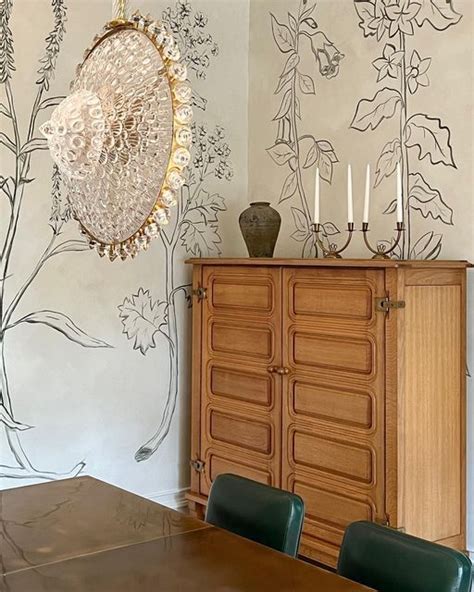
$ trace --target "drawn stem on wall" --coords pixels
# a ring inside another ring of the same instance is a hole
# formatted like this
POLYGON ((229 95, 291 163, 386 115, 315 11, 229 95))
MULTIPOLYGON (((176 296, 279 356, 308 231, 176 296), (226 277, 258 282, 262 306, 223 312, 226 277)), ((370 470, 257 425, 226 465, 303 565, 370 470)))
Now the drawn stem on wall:
MULTIPOLYGON (((318 252, 315 234, 311 230, 312 216, 306 193, 303 174, 304 170, 313 171, 309 181, 313 188, 316 169, 318 167, 322 179, 330 185, 332 181, 334 165, 339 161, 331 142, 317 138, 311 133, 300 134, 300 120, 302 126, 302 107, 303 97, 317 94, 314 78, 301 70, 301 63, 305 53, 305 41, 307 41, 317 67, 321 76, 328 79, 334 78, 339 73, 339 64, 344 56, 318 27, 313 15, 317 5, 301 0, 296 14, 289 12, 287 22, 281 22, 270 12, 273 39, 279 51, 286 60, 275 90, 275 96, 282 95, 278 110, 273 120, 277 123, 277 132, 274 145, 266 150, 277 166, 289 167, 289 172, 285 178, 279 199, 279 204, 296 196, 298 200, 298 206, 291 206, 291 211, 296 229, 291 236, 296 241, 302 243, 302 257, 317 256, 318 252)), ((324 239, 329 243, 329 237, 339 233, 337 227, 329 221, 322 225, 324 239)))
POLYGON ((15 479, 40 479, 49 480, 77 475, 86 466, 82 460, 66 473, 39 470, 32 462, 22 442, 21 435, 33 427, 17 420, 14 410, 12 388, 8 376, 7 358, 9 350, 7 340, 9 332, 23 324, 38 324, 50 328, 63 335, 73 342, 87 348, 109 348, 108 344, 85 333, 64 313, 52 310, 36 310, 16 319, 14 315, 26 294, 49 261, 57 255, 72 252, 89 251, 88 245, 82 240, 60 240, 64 226, 70 219, 69 206, 61 194, 61 184, 57 170, 53 169, 52 186, 52 206, 49 222, 51 237, 46 247, 13 297, 9 298, 8 281, 13 273, 18 276, 23 270, 11 270, 12 254, 17 244, 18 232, 22 219, 24 192, 34 186, 35 179, 30 178, 31 160, 35 152, 47 149, 46 141, 36 136, 38 118, 42 111, 58 105, 64 96, 47 96, 65 31, 66 7, 64 0, 51 0, 54 23, 54 28, 46 38, 46 51, 41 59, 36 82, 37 87, 29 118, 26 136, 22 138, 11 81, 15 69, 13 39, 10 22, 13 5, 12 0, 3 0, 0 4, 0 28, 2 35, 2 43, 0 47, 0 87, 4 92, 4 102, 0 102, 0 116, 8 121, 12 133, 0 132, 0 148, 8 152, 13 160, 14 173, 10 174, 5 170, 0 170, 0 191, 9 208, 9 218, 0 253, 0 418, 5 431, 10 453, 16 464, 0 464, 0 477, 15 479))
MULTIPOLYGON (((374 188, 393 175, 400 161, 403 178, 402 187, 406 230, 401 244, 396 251, 396 257, 407 259, 436 259, 442 251, 443 235, 436 233, 434 229, 416 236, 416 214, 448 226, 453 225, 453 210, 444 199, 440 190, 431 186, 427 179, 429 165, 457 168, 454 159, 450 128, 442 124, 441 117, 434 117, 423 111, 411 113, 409 109, 411 96, 431 86, 429 75, 432 57, 420 55, 421 49, 408 49, 418 40, 417 33, 423 27, 429 26, 438 33, 458 24, 462 16, 454 10, 452 0, 392 0, 354 0, 354 6, 365 38, 375 37, 378 43, 383 44, 382 54, 372 62, 377 74, 377 82, 384 85, 372 98, 359 101, 350 127, 361 132, 377 129, 382 123, 396 116, 399 120, 398 136, 384 145, 377 163, 374 188), (416 161, 425 163, 424 167, 417 170, 416 161)), ((396 201, 392 198, 383 212, 392 216, 396 208, 396 201)))
MULTIPOLYGON (((124 333, 129 340, 133 340, 133 348, 145 355, 156 346, 158 337, 166 339, 168 350, 168 382, 164 406, 156 431, 135 453, 135 458, 138 462, 147 460, 157 451, 169 433, 178 401, 180 382, 180 341, 182 328, 178 322, 187 303, 189 307, 192 301, 191 284, 179 284, 176 279, 178 266, 182 264, 183 252, 196 257, 220 255, 221 236, 219 230, 219 215, 226 210, 225 200, 220 194, 210 189, 208 181, 231 181, 233 174, 230 158, 231 150, 225 139, 225 130, 217 125, 211 131, 205 123, 193 124, 193 160, 187 184, 183 187, 170 225, 162 229, 160 233, 165 280, 163 301, 154 297, 149 291, 141 287, 118 307, 124 333)), ((189 35, 180 38, 185 60, 196 80, 204 79, 212 57, 217 56, 219 50, 211 35, 202 34, 208 23, 207 15, 194 10, 189 0, 178 0, 173 8, 168 8, 163 15, 163 20, 178 37, 180 31, 187 30, 189 35)), ((194 107, 202 111, 206 110, 207 100, 196 91, 192 94, 194 107)))

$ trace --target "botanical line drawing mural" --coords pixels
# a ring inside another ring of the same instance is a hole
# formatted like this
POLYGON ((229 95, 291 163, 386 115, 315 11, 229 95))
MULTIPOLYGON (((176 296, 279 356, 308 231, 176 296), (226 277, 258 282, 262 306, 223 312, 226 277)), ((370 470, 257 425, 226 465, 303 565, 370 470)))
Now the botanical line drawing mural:
MULTIPOLYGON (((377 129, 382 122, 396 116, 399 120, 399 133, 383 147, 376 167, 375 188, 394 173, 400 161, 403 178, 403 195, 406 231, 397 253, 398 258, 436 259, 442 250, 443 236, 432 230, 419 236, 415 235, 414 216, 419 215, 426 219, 431 218, 445 225, 453 225, 453 210, 444 199, 440 190, 431 186, 430 180, 417 170, 413 160, 429 162, 432 166, 439 165, 456 168, 451 140, 451 130, 436 116, 423 112, 410 112, 410 96, 427 90, 430 85, 431 56, 425 55, 421 49, 408 49, 408 42, 416 41, 417 33, 421 28, 431 26, 435 32, 441 32, 457 24, 462 17, 454 8, 451 0, 354 0, 354 5, 360 20, 359 24, 365 38, 375 37, 382 49, 382 55, 373 62, 380 88, 371 99, 360 99, 350 127, 361 132, 377 129)), ((395 211, 396 203, 393 199, 383 213, 390 214, 395 211)))
MULTIPOLYGON (((135 459, 139 462, 149 459, 157 450, 168 435, 178 399, 180 369, 178 311, 186 303, 191 304, 190 284, 177 285, 176 268, 184 253, 194 256, 220 255, 219 214, 226 210, 224 197, 210 190, 208 184, 211 179, 229 182, 234 174, 230 160, 231 149, 225 139, 225 130, 219 126, 209 129, 206 123, 194 123, 193 128, 193 158, 187 183, 183 188, 175 213, 168 227, 161 229, 160 235, 165 275, 164 299, 155 298, 149 290, 140 287, 135 294, 125 298, 119 309, 119 315, 125 336, 133 342, 133 348, 145 356, 154 347, 159 336, 167 341, 169 353, 169 380, 164 410, 156 431, 136 452, 135 459)), ((166 9, 163 14, 163 20, 178 37, 189 71, 196 80, 204 80, 212 58, 218 55, 219 49, 211 34, 207 33, 208 16, 194 9, 188 0, 178 0, 173 8, 166 9)), ((194 106, 204 112, 208 101, 193 89, 194 106)))
MULTIPOLYGON (((302 244, 302 257, 317 256, 317 245, 315 235, 311 230, 312 217, 303 182, 303 170, 313 170, 312 180, 318 167, 321 178, 328 183, 332 182, 334 165, 339 161, 330 140, 318 139, 311 133, 300 134, 299 126, 302 118, 301 107, 301 95, 316 95, 316 87, 314 79, 309 74, 301 72, 301 60, 303 53, 309 49, 312 53, 321 76, 330 79, 338 75, 341 60, 344 56, 319 28, 313 16, 317 5, 306 0, 300 0, 299 8, 296 14, 288 12, 288 24, 281 22, 270 12, 273 39, 278 49, 286 59, 274 94, 281 96, 280 106, 273 120, 278 126, 274 145, 266 150, 276 165, 288 167, 289 172, 283 184, 279 200, 279 204, 295 196, 299 203, 298 207, 292 205, 291 210, 296 229, 291 237, 302 244)), ((332 222, 327 222, 322 225, 322 237, 329 242, 329 237, 340 232, 332 222)))
POLYGON ((53 169, 52 179, 51 212, 49 222, 51 237, 45 249, 33 263, 17 293, 10 294, 9 279, 12 275, 18 276, 22 270, 12 268, 12 254, 17 244, 18 230, 22 220, 24 197, 35 185, 35 179, 30 177, 31 161, 37 151, 47 149, 46 140, 37 136, 37 123, 44 111, 58 104, 65 97, 48 95, 58 56, 65 32, 66 6, 64 0, 51 0, 54 22, 54 28, 46 38, 46 47, 37 73, 36 88, 25 136, 21 134, 22 125, 18 119, 11 82, 15 69, 13 34, 10 27, 13 5, 13 0, 0 0, 0 117, 7 123, 0 134, 0 148, 2 152, 0 176, 0 192, 9 209, 7 229, 0 245, 0 420, 5 430, 10 453, 15 464, 0 464, 0 477, 18 479, 32 478, 49 480, 77 475, 84 468, 85 462, 78 462, 70 471, 63 473, 42 470, 33 465, 21 439, 21 434, 33 427, 18 420, 14 412, 14 386, 9 382, 7 368, 8 334, 22 324, 39 324, 59 332, 72 342, 87 348, 105 348, 110 347, 107 343, 91 336, 79 328, 70 317, 62 312, 51 310, 36 310, 17 319, 16 314, 18 306, 48 262, 59 255, 72 252, 89 251, 88 245, 82 240, 60 240, 65 225, 72 216, 67 201, 61 193, 61 181, 57 169, 53 169))

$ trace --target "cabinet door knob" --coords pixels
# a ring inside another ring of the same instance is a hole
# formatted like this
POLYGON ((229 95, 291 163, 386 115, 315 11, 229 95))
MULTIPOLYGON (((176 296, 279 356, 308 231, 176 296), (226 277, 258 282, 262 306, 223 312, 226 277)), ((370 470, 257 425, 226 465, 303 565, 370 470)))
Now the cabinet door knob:
POLYGON ((289 373, 289 369, 285 367, 281 367, 272 366, 268 367, 268 372, 271 373, 277 374, 281 376, 290 374, 289 373))

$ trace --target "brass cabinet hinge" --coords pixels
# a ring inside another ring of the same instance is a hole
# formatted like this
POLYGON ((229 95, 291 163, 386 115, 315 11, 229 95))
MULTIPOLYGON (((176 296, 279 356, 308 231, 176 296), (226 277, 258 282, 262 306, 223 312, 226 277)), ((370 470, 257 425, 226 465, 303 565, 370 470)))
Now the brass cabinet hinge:
POLYGON ((405 301, 401 300, 397 301, 396 300, 392 300, 388 297, 381 297, 375 299, 375 310, 379 312, 383 312, 387 313, 391 310, 396 309, 404 309, 406 305, 405 301))
POLYGON ((201 302, 202 301, 207 298, 207 289, 203 287, 199 287, 197 288, 192 290, 192 294, 197 297, 197 300, 201 302))
POLYGON ((200 473, 204 472, 205 462, 199 459, 192 459, 190 462, 191 467, 196 471, 200 473))
POLYGON ((384 516, 375 520, 376 523, 390 528, 397 531, 401 532, 405 532, 405 528, 403 527, 395 527, 391 525, 390 521, 390 517, 388 514, 384 514, 384 516))
POLYGON ((390 520, 388 515, 386 514, 383 515, 385 516, 378 518, 377 517, 374 521, 378 524, 380 525, 389 527, 390 525, 390 520))

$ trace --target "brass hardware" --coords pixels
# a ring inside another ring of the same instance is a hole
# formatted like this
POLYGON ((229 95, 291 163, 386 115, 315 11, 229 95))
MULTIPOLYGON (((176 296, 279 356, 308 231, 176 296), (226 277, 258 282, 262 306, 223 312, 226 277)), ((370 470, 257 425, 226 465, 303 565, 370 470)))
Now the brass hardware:
POLYGON ((404 309, 406 305, 405 301, 402 300, 398 301, 394 301, 387 297, 375 298, 375 307, 376 311, 388 313, 391 309, 404 309))
POLYGON ((190 461, 190 464, 193 469, 198 472, 201 473, 204 471, 205 463, 205 462, 199 459, 194 459, 190 461))
POLYGON ((272 373, 280 375, 281 376, 290 374, 289 373, 289 369, 285 367, 281 367, 271 366, 267 369, 269 373, 272 373))
POLYGON ((397 236, 392 242, 391 246, 389 248, 383 243, 377 243, 376 248, 372 247, 368 239, 369 226, 368 222, 363 222, 362 229, 364 241, 366 245, 370 252, 374 254, 372 259, 378 259, 385 260, 390 259, 393 252, 397 247, 401 241, 402 235, 405 230, 404 222, 397 222, 396 227, 397 236))
POLYGON ((200 301, 200 302, 207 298, 207 289, 202 287, 198 287, 197 289, 193 289, 192 292, 193 295, 197 297, 198 301, 200 301))
POLYGON ((383 518, 376 519, 375 522, 380 525, 385 526, 392 529, 393 530, 403 533, 407 532, 406 531, 405 527, 395 527, 390 524, 390 516, 386 513, 383 518))
POLYGON ((316 223, 310 225, 311 231, 315 233, 316 237, 316 243, 320 248, 323 254, 323 258, 342 259, 341 253, 346 250, 350 243, 351 242, 354 230, 354 223, 348 221, 347 227, 347 231, 348 235, 345 243, 340 248, 334 243, 329 243, 328 247, 325 246, 320 236, 324 229, 323 225, 316 223))

